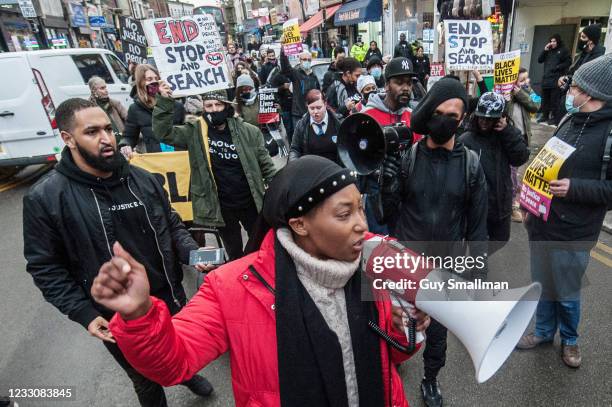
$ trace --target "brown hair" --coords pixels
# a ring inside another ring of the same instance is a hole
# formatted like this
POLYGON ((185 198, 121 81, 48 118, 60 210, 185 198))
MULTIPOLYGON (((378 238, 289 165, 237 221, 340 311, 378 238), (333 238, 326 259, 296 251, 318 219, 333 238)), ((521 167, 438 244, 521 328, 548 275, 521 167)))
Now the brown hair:
POLYGON ((306 105, 309 105, 319 100, 323 101, 325 104, 325 98, 321 91, 317 89, 310 89, 312 90, 308 91, 306 95, 305 94, 306 105))
POLYGON ((151 108, 155 105, 155 97, 149 96, 146 89, 145 80, 145 76, 147 71, 152 71, 159 77, 160 77, 159 73, 157 69, 151 65, 147 64, 141 64, 136 67, 134 75, 135 79, 135 84, 137 92, 137 96, 140 101, 147 106, 151 108))

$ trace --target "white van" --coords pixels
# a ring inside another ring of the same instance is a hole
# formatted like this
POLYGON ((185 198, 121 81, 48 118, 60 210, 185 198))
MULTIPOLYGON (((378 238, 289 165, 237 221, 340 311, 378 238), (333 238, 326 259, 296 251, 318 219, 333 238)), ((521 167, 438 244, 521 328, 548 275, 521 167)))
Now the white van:
POLYGON ((55 161, 55 154, 60 152, 63 144, 54 119, 56 107, 66 99, 76 97, 88 99, 91 94, 86 82, 94 75, 99 76, 106 80, 111 97, 122 102, 127 108, 132 101, 129 95, 131 88, 128 82, 129 73, 123 63, 110 50, 79 48, 0 53, 0 78, 4 79, 0 92, 0 174, 5 174, 26 165, 55 161))

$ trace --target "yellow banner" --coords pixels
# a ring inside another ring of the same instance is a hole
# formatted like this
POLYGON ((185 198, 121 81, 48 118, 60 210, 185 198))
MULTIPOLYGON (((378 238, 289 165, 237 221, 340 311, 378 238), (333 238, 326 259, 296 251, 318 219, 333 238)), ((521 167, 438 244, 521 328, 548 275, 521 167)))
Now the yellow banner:
POLYGON ((133 158, 130 160, 130 164, 140 167, 154 174, 162 183, 169 196, 172 207, 178 212, 183 221, 193 221, 193 213, 190 192, 190 171, 189 156, 187 151, 179 151, 177 152, 154 153, 142 154, 134 154, 133 158))
POLYGON ((518 77, 520 66, 520 50, 516 50, 505 53, 494 55, 494 91, 497 93, 504 93, 512 91, 513 88, 518 77))
POLYGON ((303 48, 301 36, 300 34, 298 20, 294 18, 287 21, 283 24, 282 42, 284 53, 287 55, 295 55, 301 53, 303 48))

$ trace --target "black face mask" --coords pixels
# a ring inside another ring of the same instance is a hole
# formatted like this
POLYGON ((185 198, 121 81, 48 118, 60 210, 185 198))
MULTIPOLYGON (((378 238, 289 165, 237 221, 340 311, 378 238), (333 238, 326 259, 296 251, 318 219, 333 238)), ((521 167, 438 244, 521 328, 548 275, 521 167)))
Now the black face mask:
POLYGON ((210 124, 214 126, 219 126, 225 123, 228 117, 228 111, 227 106, 223 111, 217 112, 204 112, 204 117, 206 121, 210 124))
POLYGON ((455 133, 460 123, 454 118, 447 116, 434 114, 428 122, 427 126, 429 130, 429 135, 434 143, 438 145, 443 145, 451 139, 455 133))
POLYGON ((584 41, 582 40, 578 40, 577 47, 577 51, 579 51, 580 52, 585 50, 587 46, 588 42, 588 40, 584 41))

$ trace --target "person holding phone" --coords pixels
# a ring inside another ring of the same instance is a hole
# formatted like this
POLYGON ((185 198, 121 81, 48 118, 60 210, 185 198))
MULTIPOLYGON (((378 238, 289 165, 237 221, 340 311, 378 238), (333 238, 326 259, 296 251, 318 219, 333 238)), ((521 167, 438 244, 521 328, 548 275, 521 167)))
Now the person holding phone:
MULTIPOLYGON (((151 292, 164 301, 171 313, 177 313, 186 303, 186 295, 181 283, 183 278, 182 264, 189 264, 190 251, 198 248, 178 216, 171 208, 167 194, 154 175, 138 167, 130 165, 118 151, 111 121, 102 108, 88 100, 73 98, 60 103, 56 112, 57 125, 66 147, 62 150, 62 158, 55 167, 30 189, 23 202, 23 221, 24 253, 27 263, 26 269, 47 301, 69 318, 83 326, 90 334, 101 341, 132 382, 141 406, 167 406, 163 387, 139 374, 125 358, 108 329, 108 322, 115 313, 91 297, 90 291, 93 278, 102 264, 112 258, 111 246, 117 243, 128 249, 139 262, 146 265, 151 292)), ((201 376, 191 375, 181 382, 197 395, 208 396, 213 390, 211 384, 201 376)), ((196 263, 195 268, 200 272, 210 271, 211 267, 196 263)))
MULTIPOLYGON (((159 92, 159 87, 160 75, 156 68, 147 64, 141 64, 136 67, 135 72, 135 81, 136 95, 134 98, 134 103, 129 107, 123 137, 119 144, 120 152, 129 159, 133 152, 143 153, 147 153, 167 151, 168 149, 153 137, 152 120, 153 108, 155 107, 156 101, 155 97, 159 92)), ((173 120, 173 124, 183 124, 185 117, 185 110, 181 102, 175 101, 175 106, 173 120)))
MULTIPOLYGON (((90 291, 96 300, 117 312, 110 324, 110 330, 129 361, 142 374, 154 381, 167 385, 179 383, 226 353, 230 354, 235 406, 403 406, 408 405, 397 366, 412 355, 407 348, 400 352, 389 344, 408 347, 402 308, 393 307, 386 291, 373 293, 376 301, 367 301, 361 296, 362 284, 361 258, 364 242, 374 236, 368 232, 360 193, 356 186, 357 174, 325 158, 310 155, 288 163, 272 181, 266 195, 258 230, 248 247, 251 253, 208 274, 202 287, 181 312, 172 318, 166 304, 151 294, 146 268, 119 244, 115 244, 113 258, 101 267, 90 291), (369 327, 377 324, 386 339, 369 327)), ((413 308, 408 312, 415 321, 416 331, 424 330, 429 324, 429 316, 413 308)))

